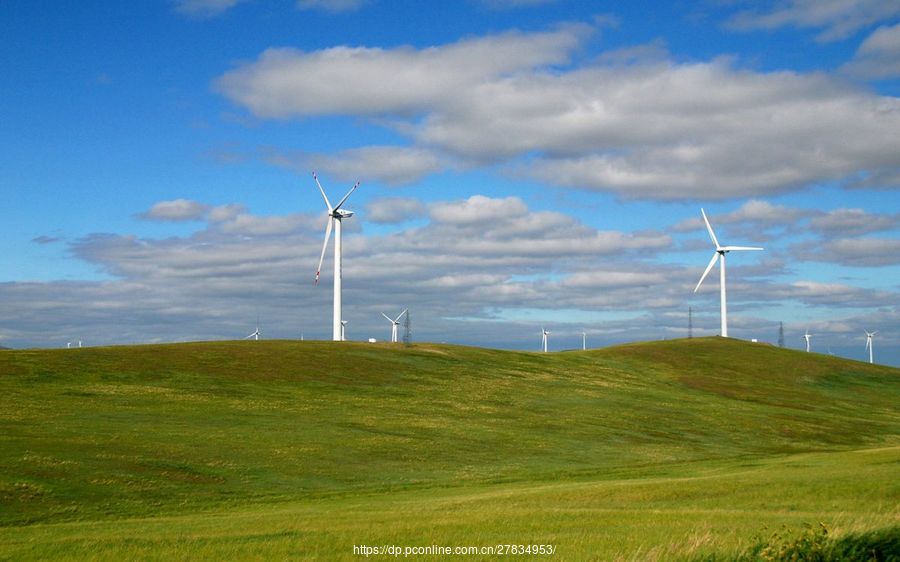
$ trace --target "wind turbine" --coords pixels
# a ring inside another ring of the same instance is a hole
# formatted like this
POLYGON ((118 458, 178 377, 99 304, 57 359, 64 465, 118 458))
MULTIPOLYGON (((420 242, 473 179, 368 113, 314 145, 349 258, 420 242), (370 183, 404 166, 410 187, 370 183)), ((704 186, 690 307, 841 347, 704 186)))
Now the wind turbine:
POLYGON ((547 329, 542 328, 542 349, 545 354, 548 350, 548 336, 549 336, 551 332, 546 330, 547 329))
POLYGON ((586 332, 583 331, 582 333, 583 339, 583 351, 586 350, 586 332))
POLYGON ((702 283, 716 262, 720 259, 720 298, 721 320, 721 337, 728 337, 727 326, 726 282, 725 254, 731 251, 764 250, 760 247, 728 246, 721 246, 718 241, 703 209, 701 207, 701 212, 710 237, 715 246, 715 252, 712 258, 694 290, 695 294, 702 283))
POLYGON ((256 342, 257 341, 259 340, 260 332, 259 325, 259 321, 257 318, 256 328, 254 332, 244 338, 245 339, 249 339, 253 338, 256 342))
POLYGON ((328 220, 325 233, 325 237, 319 264, 316 273, 315 283, 318 285, 321 269, 330 237, 333 229, 335 234, 334 257, 334 293, 333 316, 333 341, 343 341, 341 319, 341 287, 342 275, 341 258, 342 254, 341 245, 341 233, 342 219, 351 217, 354 212, 340 209, 348 198, 359 186, 359 181, 355 184, 336 206, 332 207, 319 181, 315 172, 311 173, 326 204, 328 220))
POLYGON ((392 324, 391 339, 391 343, 398 343, 398 331, 400 323, 400 318, 409 311, 406 309, 398 315, 396 319, 392 319, 384 313, 381 314, 392 324))
POLYGON ((339 323, 341 324, 340 331, 340 341, 346 341, 345 338, 345 328, 349 321, 345 320, 343 320, 339 323))
POLYGON ((807 328, 806 332, 803 337, 805 339, 806 343, 806 352, 809 353, 810 351, 810 340, 813 334, 809 334, 807 328))
POLYGON ((867 337, 866 348, 869 353, 869 364, 873 363, 873 337, 877 334, 877 330, 870 333, 867 331, 865 331, 867 337))

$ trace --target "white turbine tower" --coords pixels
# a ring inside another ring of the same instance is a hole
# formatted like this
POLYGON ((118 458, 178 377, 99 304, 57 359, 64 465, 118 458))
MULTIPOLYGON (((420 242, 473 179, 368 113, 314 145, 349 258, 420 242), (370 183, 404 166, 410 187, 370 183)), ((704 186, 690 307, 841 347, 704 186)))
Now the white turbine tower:
POLYGON ((548 350, 548 336, 549 336, 551 332, 546 330, 547 329, 542 328, 542 349, 545 354, 548 350))
POLYGON ((354 212, 340 209, 348 198, 359 185, 358 181, 336 206, 332 207, 319 181, 315 172, 312 173, 313 177, 319 190, 326 204, 328 220, 325 233, 325 237, 319 264, 317 269, 315 283, 318 284, 321 269, 330 237, 333 229, 335 234, 334 257, 334 293, 333 316, 333 341, 343 341, 341 321, 342 317, 341 304, 341 293, 342 269, 341 258, 342 254, 341 245, 341 231, 342 219, 351 217, 354 212))
POLYGON ((703 209, 701 208, 703 218, 711 239, 715 246, 715 252, 712 258, 694 290, 695 294, 718 259, 720 262, 720 298, 721 320, 721 337, 728 337, 727 324, 726 280, 725 254, 731 251, 764 250, 760 247, 724 246, 720 245, 708 220, 703 209))
POLYGON ((381 314, 392 324, 391 337, 391 343, 398 343, 398 331, 400 323, 400 318, 409 311, 406 309, 398 315, 396 319, 392 319, 384 313, 381 314))
POLYGON ((582 333, 583 339, 583 350, 586 350, 586 332, 583 331, 582 333))
POLYGON ((341 324, 340 341, 346 341, 345 336, 345 331, 346 325, 350 322, 346 320, 343 320, 339 323, 341 324))
POLYGON ((805 339, 806 343, 806 352, 809 353, 810 351, 810 340, 813 334, 809 334, 807 329, 803 337, 805 339))
POLYGON ((867 337, 866 348, 869 353, 869 364, 873 363, 873 337, 877 334, 877 330, 870 333, 867 331, 865 331, 867 337))
POLYGON ((256 328, 254 332, 244 338, 245 339, 249 339, 253 338, 256 342, 257 340, 258 342, 260 334, 259 321, 257 318, 256 328))

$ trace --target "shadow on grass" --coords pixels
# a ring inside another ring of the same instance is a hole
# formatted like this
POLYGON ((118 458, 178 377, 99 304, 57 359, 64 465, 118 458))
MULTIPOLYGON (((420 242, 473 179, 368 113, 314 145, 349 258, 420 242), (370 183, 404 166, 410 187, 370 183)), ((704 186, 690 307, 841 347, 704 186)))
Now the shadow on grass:
POLYGON ((836 539, 831 537, 826 526, 821 523, 817 527, 809 526, 800 532, 793 532, 787 529, 772 534, 769 538, 757 540, 751 547, 735 555, 711 554, 690 558, 690 562, 785 562, 789 561, 816 562, 900 562, 900 526, 885 528, 866 532, 849 534, 836 539))

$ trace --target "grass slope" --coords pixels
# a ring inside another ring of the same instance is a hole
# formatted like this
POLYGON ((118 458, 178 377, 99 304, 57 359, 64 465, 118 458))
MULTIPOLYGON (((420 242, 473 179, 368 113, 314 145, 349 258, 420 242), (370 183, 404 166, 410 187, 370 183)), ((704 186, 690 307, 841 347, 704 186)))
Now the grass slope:
POLYGON ((353 544, 454 545, 531 542, 556 544, 563 559, 666 558, 740 548, 765 526, 826 520, 843 533, 897 525, 900 508, 900 370, 717 337, 626 345, 595 351, 549 354, 521 353, 437 345, 396 346, 347 343, 260 341, 6 352, 0 355, 0 554, 18 558, 169 558, 174 557, 355 559, 353 544))

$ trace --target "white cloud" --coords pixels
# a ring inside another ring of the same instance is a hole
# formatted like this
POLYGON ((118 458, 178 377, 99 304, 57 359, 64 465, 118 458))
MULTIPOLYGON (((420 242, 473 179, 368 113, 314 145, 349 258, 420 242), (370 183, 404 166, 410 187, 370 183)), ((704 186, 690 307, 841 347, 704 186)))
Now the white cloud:
POLYGON ((245 213, 241 213, 220 222, 216 225, 222 232, 230 234, 240 234, 248 236, 260 236, 283 235, 303 230, 314 230, 319 228, 317 223, 323 222, 321 218, 306 214, 294 214, 290 215, 261 217, 245 213))
MULTIPOLYGON (((715 287, 692 297, 691 292, 703 263, 686 267, 651 261, 654 253, 672 248, 670 237, 654 232, 600 231, 567 214, 531 210, 521 199, 477 196, 462 200, 437 202, 426 207, 412 199, 402 204, 428 210, 419 223, 388 235, 359 235, 351 228, 344 239, 344 311, 352 326, 350 338, 385 337, 382 312, 411 307, 415 340, 527 347, 543 323, 561 339, 587 328, 593 344, 685 334, 687 303, 694 305, 695 335, 716 333, 718 300, 715 287), (572 311, 573 320, 565 320, 562 311, 572 311)), ((9 305, 0 310, 0 325, 16 327, 1 334, 11 345, 62 345, 76 337, 90 344, 240 338, 251 332, 259 314, 264 337, 321 338, 330 335, 331 294, 329 266, 318 289, 312 283, 322 241, 323 216, 284 215, 264 217, 252 215, 241 205, 224 205, 209 209, 206 225, 189 236, 154 239, 118 234, 95 234, 68 244, 73 255, 117 277, 113 281, 70 283, 0 283, 0 300, 9 305)), ((733 332, 755 337, 769 329, 775 335, 777 324, 751 316, 757 302, 770 308, 784 301, 833 310, 847 308, 887 311, 886 303, 896 302, 896 293, 814 281, 783 284, 771 282, 772 268, 735 263, 730 281, 733 332)), ((733 213, 763 219, 781 211, 752 205, 733 213)), ((900 317, 880 315, 879 329, 900 328, 900 317)), ((899 256, 897 248, 880 248, 899 256)))
POLYGON ((147 211, 138 215, 140 217, 148 220, 167 221, 185 221, 198 220, 202 219, 210 207, 196 201, 184 199, 176 199, 168 201, 162 201, 155 204, 147 211))
POLYGON ((483 38, 469 39, 446 45, 418 50, 410 47, 389 49, 340 46, 313 52, 305 52, 290 48, 268 49, 256 61, 239 66, 215 81, 217 89, 232 100, 246 107, 259 117, 278 118, 307 115, 350 114, 362 115, 409 114, 427 110, 437 103, 451 103, 459 92, 491 78, 544 65, 565 62, 589 28, 580 25, 564 27, 552 32, 528 34, 513 32, 483 38))
POLYGON ((214 17, 222 14, 245 0, 174 0, 175 8, 178 13, 192 17, 203 18, 214 17))
POLYGON ((728 22, 729 27, 740 30, 775 29, 786 26, 821 29, 821 33, 816 37, 820 41, 832 41, 846 38, 864 28, 900 15, 900 1, 896 0, 782 0, 775 3, 771 9, 756 9, 741 11, 728 22))
POLYGON ((517 197, 508 197, 501 200, 480 195, 475 195, 463 201, 441 202, 430 205, 430 216, 437 223, 456 225, 480 225, 492 222, 507 222, 511 219, 526 216, 529 210, 523 201, 517 197))
POLYGON ((841 180, 864 170, 892 170, 898 167, 893 156, 900 148, 900 139, 892 132, 900 127, 900 100, 853 91, 820 75, 806 76, 788 72, 764 74, 735 70, 724 61, 709 63, 590 68, 569 73, 524 75, 484 84, 465 93, 459 105, 431 114, 418 134, 419 140, 465 157, 493 161, 513 160, 517 155, 534 154, 534 159, 512 165, 513 170, 554 184, 592 190, 612 191, 628 198, 680 199, 687 198, 717 199, 778 193, 821 181, 841 180))
POLYGON ((804 243, 796 245, 791 253, 800 259, 833 263, 856 267, 880 267, 900 264, 900 239, 890 238, 842 238, 812 243, 804 243))
POLYGON ((228 204, 214 207, 207 213, 207 219, 212 222, 225 222, 233 219, 246 211, 246 207, 239 204, 228 204))
POLYGON ((843 67, 843 71, 849 74, 866 78, 879 79, 900 77, 900 23, 892 26, 884 26, 880 27, 864 40, 857 51, 855 58, 843 67))
POLYGON ((900 215, 895 215, 868 213, 862 209, 853 209, 843 208, 834 210, 813 218, 809 223, 812 228, 828 235, 856 235, 900 228, 900 215))
MULTIPOLYGON (((811 211, 779 205, 774 205, 766 201, 751 199, 733 212, 713 215, 707 212, 707 216, 714 226, 721 225, 749 223, 755 229, 780 226, 785 227, 792 226, 796 221, 814 214, 811 211)), ((687 232, 697 230, 705 230, 705 225, 698 209, 697 216, 682 221, 671 228, 674 232, 687 232)))
POLYGON ((426 208, 420 201, 411 198, 391 197, 387 197, 370 201, 366 206, 366 219, 375 223, 388 224, 397 224, 410 220, 427 216, 426 208))
POLYGON ((289 49, 267 50, 256 61, 236 68, 216 81, 221 92, 259 116, 279 118, 328 114, 348 114, 374 117, 417 145, 409 148, 370 147, 319 158, 343 174, 371 166, 382 180, 403 183, 452 162, 466 164, 503 164, 508 171, 561 186, 616 193, 625 198, 666 199, 720 199, 777 194, 822 182, 843 182, 851 186, 900 187, 893 181, 900 173, 895 155, 900 151, 900 99, 875 95, 824 75, 743 70, 727 59, 678 64, 657 58, 614 59, 575 69, 548 69, 548 64, 565 63, 587 34, 584 26, 530 34, 514 32, 422 49, 381 49, 340 47, 307 53, 289 49), (398 165, 378 168, 378 157, 386 152, 398 165))
POLYGON ((370 146, 360 148, 344 150, 333 155, 317 154, 308 155, 302 159, 306 168, 326 171, 343 180, 350 181, 360 178, 382 182, 392 185, 408 184, 417 181, 427 174, 439 171, 442 167, 437 156, 433 152, 426 149, 389 146, 370 146))

